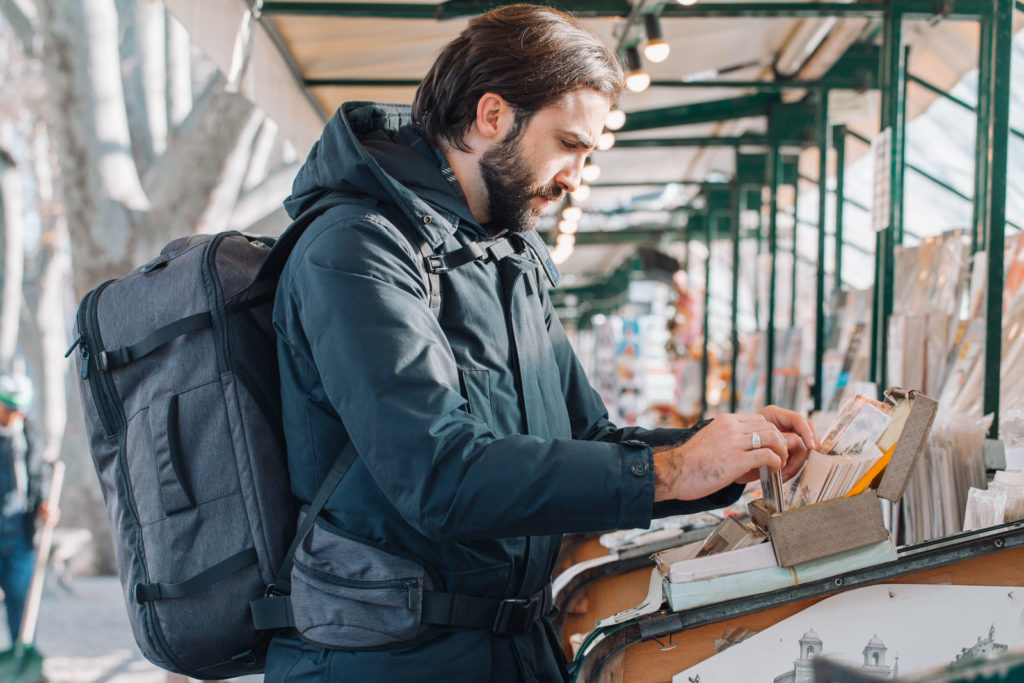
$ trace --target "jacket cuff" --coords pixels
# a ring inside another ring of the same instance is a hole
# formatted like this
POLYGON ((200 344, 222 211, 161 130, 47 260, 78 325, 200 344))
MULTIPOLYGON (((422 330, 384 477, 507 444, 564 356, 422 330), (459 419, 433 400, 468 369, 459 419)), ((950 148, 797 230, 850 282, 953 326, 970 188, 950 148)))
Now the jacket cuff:
POLYGON ((622 470, 623 492, 617 529, 644 528, 650 524, 654 501, 654 472, 653 449, 642 441, 628 440, 618 444, 622 449, 622 470))

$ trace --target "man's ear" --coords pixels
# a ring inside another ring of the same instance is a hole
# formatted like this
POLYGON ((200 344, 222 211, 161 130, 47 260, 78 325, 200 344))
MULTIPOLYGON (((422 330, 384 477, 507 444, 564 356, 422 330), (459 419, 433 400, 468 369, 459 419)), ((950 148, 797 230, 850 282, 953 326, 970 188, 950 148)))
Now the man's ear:
POLYGON ((487 92, 478 99, 476 114, 475 125, 481 136, 490 140, 503 140, 514 118, 514 110, 510 103, 501 96, 495 93, 487 92))

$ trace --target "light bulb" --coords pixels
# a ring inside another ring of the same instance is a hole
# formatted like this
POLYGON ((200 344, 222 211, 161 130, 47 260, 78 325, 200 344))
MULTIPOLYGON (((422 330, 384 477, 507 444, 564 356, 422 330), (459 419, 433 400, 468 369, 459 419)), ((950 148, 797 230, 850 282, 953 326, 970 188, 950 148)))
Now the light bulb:
POLYGON ((601 171, 600 167, 596 164, 589 160, 584 166, 582 170, 582 179, 588 183, 593 183, 599 178, 601 171))
POLYGON ((565 247, 557 247, 550 252, 551 260, 557 265, 562 265, 571 255, 573 248, 572 244, 565 247))
POLYGON ((651 80, 650 76, 646 72, 640 71, 633 71, 626 77, 626 85, 629 90, 638 93, 645 91, 649 87, 651 80))
POLYGON ((561 234, 556 237, 556 248, 561 248, 570 247, 574 246, 575 242, 575 236, 572 234, 561 234))
POLYGON ((575 234, 578 229, 578 223, 574 221, 563 219, 558 224, 558 228, 561 234, 575 234))
POLYGON ((644 56, 652 62, 659 63, 664 61, 668 58, 670 51, 670 45, 662 40, 650 41, 644 48, 644 56))
POLYGON ((572 222, 578 222, 582 216, 582 208, 575 206, 567 206, 563 209, 562 218, 572 222))
POLYGON ((608 131, 605 131, 599 136, 597 144, 597 149, 601 151, 606 151, 612 148, 615 143, 615 138, 614 134, 608 131))
POLYGON ((613 131, 621 129, 626 121, 626 114, 622 111, 618 109, 613 109, 609 114, 606 120, 605 125, 606 128, 613 131))
POLYGON ((575 191, 571 193, 573 200, 580 201, 587 201, 591 194, 591 189, 589 185, 581 183, 575 191))

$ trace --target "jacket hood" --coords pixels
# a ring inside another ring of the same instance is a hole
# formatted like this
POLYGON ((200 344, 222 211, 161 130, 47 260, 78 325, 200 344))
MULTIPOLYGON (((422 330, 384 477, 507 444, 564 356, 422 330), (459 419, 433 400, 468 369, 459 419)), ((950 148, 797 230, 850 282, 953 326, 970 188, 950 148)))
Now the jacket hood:
POLYGON ((426 144, 419 136, 401 135, 403 127, 411 125, 411 106, 349 101, 341 106, 326 126, 294 180, 291 195, 283 202, 287 213, 294 219, 329 192, 339 192, 367 196, 398 208, 420 227, 433 246, 437 246, 446 234, 453 233, 459 221, 477 225, 464 200, 444 177, 436 161, 413 146, 426 144))

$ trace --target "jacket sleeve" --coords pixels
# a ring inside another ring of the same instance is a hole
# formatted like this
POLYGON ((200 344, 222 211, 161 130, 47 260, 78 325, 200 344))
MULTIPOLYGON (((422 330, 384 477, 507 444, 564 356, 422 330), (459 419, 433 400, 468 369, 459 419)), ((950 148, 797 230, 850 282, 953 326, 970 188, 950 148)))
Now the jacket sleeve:
MULTIPOLYGON (((555 312, 549 298, 545 293, 545 319, 554 352, 560 371, 563 392, 569 412, 574 438, 596 440, 617 443, 627 440, 642 442, 652 447, 682 445, 711 420, 704 420, 692 428, 676 429, 647 429, 636 427, 617 428, 608 418, 607 411, 598 393, 592 388, 555 312)), ((740 484, 732 484, 704 498, 690 501, 673 500, 654 503, 652 516, 656 518, 680 514, 686 514, 725 507, 735 502, 742 493, 744 486, 740 484)))
POLYGON ((568 439, 546 440, 523 434, 497 439, 485 423, 466 412, 452 349, 427 304, 426 286, 411 247, 393 226, 367 217, 354 217, 319 232, 295 250, 282 283, 294 313, 285 316, 282 331, 291 337, 307 340, 326 398, 343 422, 360 457, 377 484, 407 522, 428 537, 443 540, 466 540, 638 527, 649 523, 653 500, 652 448, 636 441, 619 443, 568 439))

